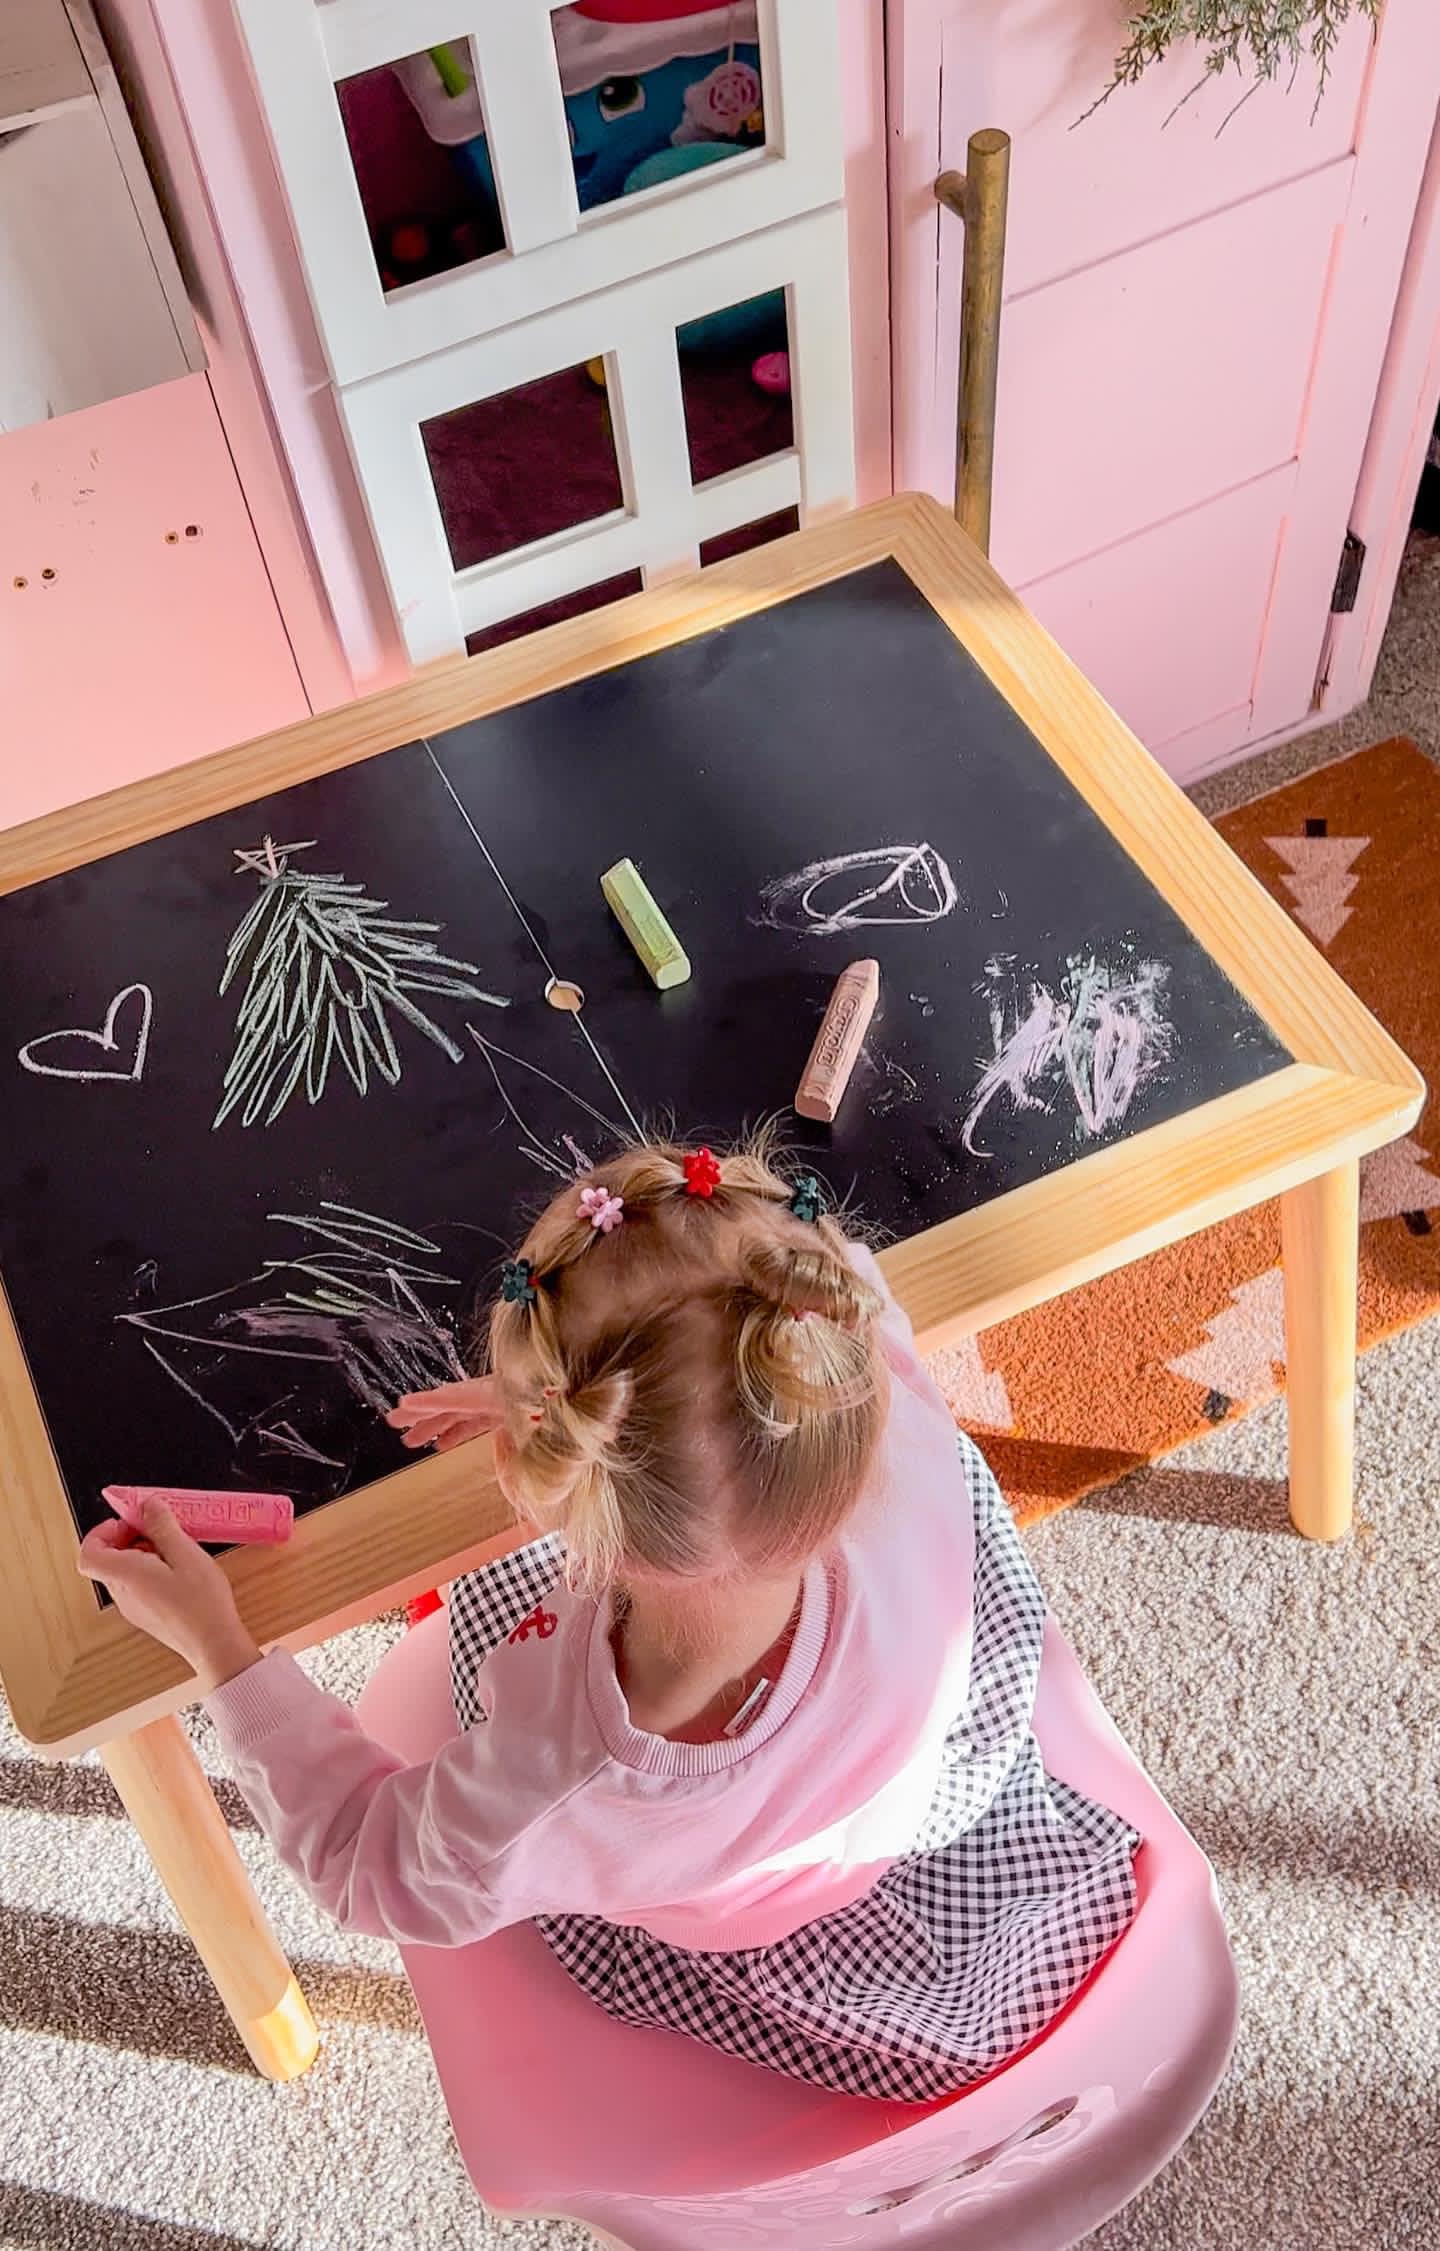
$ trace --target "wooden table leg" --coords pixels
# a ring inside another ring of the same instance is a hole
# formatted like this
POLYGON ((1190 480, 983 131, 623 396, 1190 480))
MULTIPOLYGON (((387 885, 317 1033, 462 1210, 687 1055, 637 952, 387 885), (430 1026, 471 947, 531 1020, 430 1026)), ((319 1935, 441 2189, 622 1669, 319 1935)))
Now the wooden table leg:
POLYGON ((258 2070, 273 2080, 288 2080, 307 2070, 318 2050, 318 2033, 310 2010, 259 1904, 213 1792, 178 1719, 166 1717, 102 1747, 101 1757, 172 1901, 258 2070))
POLYGON ((1287 1193, 1282 1199, 1282 1236, 1286 1322, 1289 1425, 1289 1503, 1292 1522, 1305 1537, 1321 1540, 1339 1539, 1350 1529, 1353 1502, 1354 1418, 1358 1268, 1358 1164, 1352 1161, 1287 1193))

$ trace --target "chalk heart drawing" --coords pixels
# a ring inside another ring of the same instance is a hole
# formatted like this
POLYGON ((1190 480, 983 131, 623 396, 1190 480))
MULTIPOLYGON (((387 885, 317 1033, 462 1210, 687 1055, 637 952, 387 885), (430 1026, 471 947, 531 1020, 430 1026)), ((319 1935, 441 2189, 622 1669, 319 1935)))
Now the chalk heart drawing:
POLYGON ((102 1029, 64 1028, 39 1035, 20 1048, 17 1059, 23 1068, 37 1075, 86 1082, 109 1080, 137 1083, 142 1076, 148 1048, 154 999, 148 986, 136 982, 123 988, 110 1003, 102 1029), (127 1010, 127 1004, 138 1000, 138 1010, 127 1010), (119 1059, 113 1062, 102 1061, 105 1056, 119 1059))

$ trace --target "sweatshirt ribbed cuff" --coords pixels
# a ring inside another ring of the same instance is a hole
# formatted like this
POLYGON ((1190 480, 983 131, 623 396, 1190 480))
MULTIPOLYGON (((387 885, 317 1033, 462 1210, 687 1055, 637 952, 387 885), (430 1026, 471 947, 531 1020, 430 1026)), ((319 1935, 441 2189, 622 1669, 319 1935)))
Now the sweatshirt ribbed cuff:
POLYGON ((289 1653, 277 1649, 233 1678, 204 1699, 204 1706, 215 1725, 225 1750, 234 1757, 244 1756, 275 1731, 295 1718, 299 1710, 319 1693, 289 1653))

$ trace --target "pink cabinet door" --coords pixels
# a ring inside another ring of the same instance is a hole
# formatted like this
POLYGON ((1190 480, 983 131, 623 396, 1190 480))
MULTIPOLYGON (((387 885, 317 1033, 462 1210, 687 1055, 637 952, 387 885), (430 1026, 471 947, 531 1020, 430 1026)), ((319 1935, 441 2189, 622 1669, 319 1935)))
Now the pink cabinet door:
POLYGON ((7 827, 307 716, 307 702, 205 375, 198 374, 0 437, 0 683, 5 711, 0 737, 0 827, 7 827))
POLYGON ((1120 21, 1110 0, 1068 0, 1062 37, 1054 0, 890 0, 895 481, 950 497, 962 230, 929 196, 936 171, 964 165, 967 136, 983 124, 1007 128, 1014 142, 992 550, 995 564, 1173 773, 1186 778, 1304 720, 1315 700, 1332 590, 1362 458, 1440 90, 1440 13, 1431 0, 1390 0, 1377 38, 1358 20, 1342 39, 1322 103, 1305 74, 1252 92, 1236 79, 1204 85, 1191 48, 1079 120, 1106 83, 1120 21))

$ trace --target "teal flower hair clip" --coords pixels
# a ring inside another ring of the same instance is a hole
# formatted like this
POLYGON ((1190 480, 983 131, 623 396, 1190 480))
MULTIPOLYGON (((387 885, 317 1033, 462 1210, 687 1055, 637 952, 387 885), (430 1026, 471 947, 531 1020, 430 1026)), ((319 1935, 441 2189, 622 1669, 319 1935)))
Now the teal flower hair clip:
POLYGON ((812 1224, 817 1223, 823 1214, 825 1207, 824 1193, 815 1175, 805 1175, 796 1182, 788 1207, 789 1211, 800 1220, 812 1224))
POLYGON ((530 1261, 523 1259, 507 1261, 502 1268, 501 1293, 503 1302, 531 1307, 538 1301, 533 1278, 534 1270, 530 1261))

